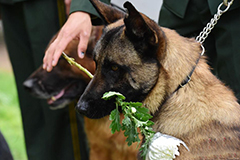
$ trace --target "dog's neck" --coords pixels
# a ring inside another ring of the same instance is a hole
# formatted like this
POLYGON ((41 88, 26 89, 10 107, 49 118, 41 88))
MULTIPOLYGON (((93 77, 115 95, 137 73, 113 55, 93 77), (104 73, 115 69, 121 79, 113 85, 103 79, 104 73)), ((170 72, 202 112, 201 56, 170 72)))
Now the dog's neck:
POLYGON ((144 101, 145 106, 147 106, 152 114, 156 113, 156 112, 174 92, 178 89, 181 84, 191 72, 196 64, 196 63, 199 58, 201 52, 201 48, 199 43, 198 43, 193 39, 189 39, 179 36, 175 31, 164 28, 162 28, 166 37, 173 37, 170 39, 166 39, 166 49, 165 53, 159 53, 159 60, 162 66, 161 66, 158 80, 156 83, 156 85, 144 101), (191 50, 193 54, 189 55, 189 50, 191 50))
POLYGON ((178 90, 177 92, 173 93, 181 82, 190 73, 198 58, 201 51, 200 44, 193 40, 179 37, 175 39, 182 40, 178 42, 173 38, 179 35, 171 31, 166 30, 164 34, 172 34, 167 36, 172 38, 167 40, 167 48, 165 58, 160 61, 162 67, 160 70, 159 78, 155 86, 144 101, 144 105, 147 106, 152 114, 159 112, 152 120, 156 122, 154 126, 156 131, 158 131, 178 137, 182 137, 187 134, 192 133, 198 129, 202 125, 206 125, 211 124, 213 119, 223 123, 232 124, 237 119, 229 118, 227 122, 218 117, 224 117, 225 111, 220 107, 225 106, 231 106, 231 108, 235 108, 237 112, 228 111, 233 115, 232 117, 237 117, 239 109, 239 106, 231 90, 225 87, 211 72, 204 58, 201 58, 192 76, 192 80, 186 85, 178 90), (219 93, 215 97, 213 92, 219 93), (227 99, 227 102, 222 100, 227 99), (211 95, 211 97, 207 96, 211 95))
POLYGON ((201 52, 201 48, 199 43, 194 40, 196 39, 191 39, 182 37, 175 32, 175 31, 167 29, 163 29, 166 35, 166 37, 171 37, 171 39, 166 39, 166 44, 167 44, 165 56, 160 62, 167 73, 168 73, 169 77, 168 83, 170 88, 169 89, 168 94, 169 94, 173 93, 176 89, 189 74, 192 70, 194 66, 196 66, 197 61, 199 58, 201 52))

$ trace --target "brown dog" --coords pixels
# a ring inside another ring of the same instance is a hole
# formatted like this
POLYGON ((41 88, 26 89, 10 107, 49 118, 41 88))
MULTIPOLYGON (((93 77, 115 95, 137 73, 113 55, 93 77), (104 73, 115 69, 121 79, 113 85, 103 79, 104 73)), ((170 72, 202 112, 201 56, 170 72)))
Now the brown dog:
POLYGON ((154 118, 152 119, 155 123, 153 127, 155 131, 174 136, 184 141, 191 151, 186 150, 183 146, 179 146, 180 156, 175 159, 185 160, 202 159, 240 159, 240 107, 232 91, 228 88, 212 74, 204 58, 199 55, 202 51, 199 43, 192 39, 185 38, 179 35, 175 31, 166 28, 160 27, 153 21, 143 14, 138 12, 128 1, 123 5, 128 11, 127 16, 109 6, 102 3, 97 0, 92 0, 92 2, 102 17, 109 25, 104 29, 102 37, 95 47, 94 56, 97 65, 97 69, 93 78, 79 100, 77 108, 80 112, 91 118, 100 118, 109 114, 115 107, 113 101, 107 101, 100 99, 106 91, 114 91, 119 92, 126 96, 127 101, 141 101, 150 111, 154 118), (190 82, 188 77, 191 77, 190 82))
MULTIPOLYGON (((44 71, 41 67, 32 74, 24 83, 25 88, 29 90, 34 96, 45 99, 48 99, 48 103, 51 107, 51 109, 56 109, 64 107, 72 101, 78 99, 83 92, 88 83, 90 79, 87 75, 74 66, 70 66, 64 58, 60 58, 60 59, 56 67, 55 66, 51 72, 44 71)), ((126 139, 121 131, 112 135, 109 127, 111 122, 109 119, 109 115, 103 118, 98 120, 94 120, 84 117, 85 127, 85 131, 88 139, 90 150, 90 160, 116 160, 114 159, 123 160, 135 160, 137 156, 137 143, 130 147, 127 146, 126 139)), ((91 56, 92 51, 97 41, 100 37, 102 33, 102 26, 98 27, 93 27, 92 33, 89 42, 86 56, 82 59, 78 58, 77 53, 78 40, 74 40, 70 42, 70 43, 64 51, 68 56, 73 57, 76 61, 86 68, 91 72, 94 73, 95 69, 95 64, 91 56)))

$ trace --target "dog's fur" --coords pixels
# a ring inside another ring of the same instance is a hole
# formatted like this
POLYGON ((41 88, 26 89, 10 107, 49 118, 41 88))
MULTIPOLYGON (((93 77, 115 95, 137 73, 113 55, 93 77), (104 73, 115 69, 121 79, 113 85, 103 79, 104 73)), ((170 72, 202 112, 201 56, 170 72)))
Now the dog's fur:
POLYGON ((97 69, 93 78, 82 95, 78 103, 77 108, 79 112, 84 114, 90 118, 100 118, 107 115, 114 109, 114 105, 113 101, 105 101, 101 99, 102 95, 108 91, 116 91, 121 93, 127 97, 126 101, 142 101, 145 107, 149 109, 155 123, 153 127, 155 131, 174 136, 182 140, 186 143, 190 150, 188 152, 183 146, 179 146, 180 156, 175 159, 187 160, 198 159, 240 159, 240 107, 232 91, 228 88, 212 74, 208 66, 204 57, 201 57, 198 63, 196 63, 199 58, 202 51, 200 44, 193 39, 184 38, 172 30, 166 28, 160 27, 153 21, 143 14, 138 12, 128 1, 123 6, 128 9, 128 14, 126 15, 96 0, 91 0, 96 9, 108 25, 104 29, 102 37, 97 44, 94 51, 94 58, 97 65, 97 69), (191 81, 182 88, 176 90, 181 83, 190 73, 193 69, 195 65, 196 67, 191 77, 191 81), (118 14, 114 17, 111 13, 118 14))
MULTIPOLYGON (((56 67, 55 66, 51 72, 44 71, 41 67, 32 74, 24 83, 25 88, 29 90, 36 97, 44 99, 48 99, 48 102, 52 109, 58 109, 64 107, 71 102, 78 99, 83 92, 88 83, 90 79, 87 75, 74 66, 70 66, 67 61, 62 57, 56 67)), ((109 127, 111 122, 109 119, 109 116, 107 116, 98 120, 94 120, 84 117, 84 125, 86 134, 88 139, 90 150, 90 160, 116 160, 114 159, 123 160, 135 160, 137 156, 137 143, 130 147, 127 146, 126 139, 121 131, 112 135, 109 127)), ((86 56, 82 59, 78 58, 77 53, 78 40, 72 40, 64 51, 68 56, 72 57, 79 63, 93 73, 95 72, 95 64, 91 56, 92 55, 92 51, 97 41, 101 37, 103 25, 98 27, 93 27, 92 33, 88 45, 86 56)), ((49 42, 51 43, 56 37, 56 36, 49 42)))

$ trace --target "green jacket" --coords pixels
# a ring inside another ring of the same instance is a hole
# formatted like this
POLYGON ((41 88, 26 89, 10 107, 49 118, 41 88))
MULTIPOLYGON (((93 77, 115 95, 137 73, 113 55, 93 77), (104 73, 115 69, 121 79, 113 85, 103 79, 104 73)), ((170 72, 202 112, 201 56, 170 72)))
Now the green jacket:
MULTIPOLYGON (((184 18, 188 4, 190 0, 181 0, 181 5, 178 4, 180 3, 176 3, 176 0, 163 0, 163 5, 172 12, 176 15, 181 18, 184 18)), ((217 9, 220 3, 224 1, 222 0, 208 0, 208 4, 212 15, 214 15, 217 11, 217 9)), ((240 0, 235 0, 233 3, 233 4, 230 9, 231 10, 232 10, 240 6, 240 0)))
MULTIPOLYGON (((92 3, 88 0, 72 0, 71 5, 70 13, 72 13, 76 11, 82 11, 90 13, 92 17, 92 21, 93 25, 97 25, 102 23, 101 19, 99 17, 98 19, 99 15, 97 12, 91 4, 92 3)), ((29 1, 34 1, 32 0, 0 0, 0 5, 1 3, 4 4, 13 4, 18 2, 29 1)), ((101 1, 106 3, 109 4, 110 4, 110 0, 101 0, 101 1)), ((59 0, 55 0, 57 1, 59 0)))
POLYGON ((0 0, 0 3, 7 4, 13 4, 17 2, 27 1, 25 0, 0 0))
MULTIPOLYGON (((99 15, 93 6, 92 6, 90 1, 88 0, 72 0, 71 4, 70 13, 72 13, 78 11, 83 11, 91 14, 92 18, 92 22, 94 26, 95 25, 101 24, 101 19, 97 17, 101 17, 99 15)), ((110 4, 110 0, 101 0, 101 1, 106 3, 109 4, 110 4)))

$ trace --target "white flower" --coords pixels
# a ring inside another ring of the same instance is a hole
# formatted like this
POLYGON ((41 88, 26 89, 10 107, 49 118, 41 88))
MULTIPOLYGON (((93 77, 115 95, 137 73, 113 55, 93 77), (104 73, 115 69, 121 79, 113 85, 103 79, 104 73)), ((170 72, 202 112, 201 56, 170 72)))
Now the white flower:
POLYGON ((148 149, 148 152, 146 156, 146 160, 172 160, 177 157, 175 155, 179 156, 180 154, 178 150, 178 146, 181 144, 186 147, 188 151, 189 151, 188 147, 186 145, 182 140, 178 139, 175 137, 157 132, 153 137, 148 149))
POLYGON ((132 113, 136 113, 136 108, 135 107, 131 107, 131 111, 132 113))

